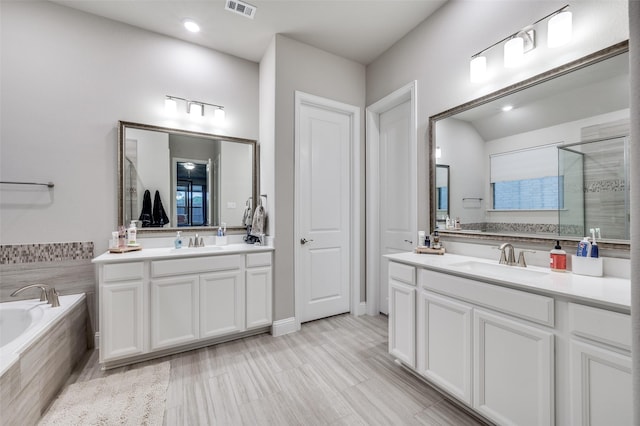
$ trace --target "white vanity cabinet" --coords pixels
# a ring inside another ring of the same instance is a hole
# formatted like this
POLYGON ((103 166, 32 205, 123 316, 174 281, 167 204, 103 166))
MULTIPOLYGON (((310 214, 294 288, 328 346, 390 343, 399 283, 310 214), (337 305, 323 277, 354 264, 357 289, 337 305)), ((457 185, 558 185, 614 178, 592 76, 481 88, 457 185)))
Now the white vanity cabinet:
POLYGON ((142 252, 140 261, 132 261, 123 255, 121 263, 115 255, 104 255, 94 260, 99 267, 100 315, 100 362, 107 368, 206 345, 263 331, 272 324, 272 251, 251 251, 227 254, 183 256, 154 255, 158 250, 150 249, 142 252), (106 258, 110 262, 100 262, 106 258))
POLYGON ((415 367, 416 348, 415 343, 416 337, 415 333, 416 327, 416 275, 414 267, 393 262, 391 262, 388 269, 389 277, 389 352, 398 359, 411 367, 415 367))
MULTIPOLYGON (((614 279, 602 282, 597 278, 583 278, 531 269, 520 275, 525 283, 547 275, 552 292, 531 288, 518 282, 506 281, 519 270, 501 270, 497 279, 461 271, 473 261, 452 254, 445 258, 411 254, 389 255, 389 352, 408 367, 485 418, 501 425, 616 425, 631 424, 631 329, 629 315, 608 309, 611 302, 598 303, 598 299, 588 301, 600 308, 588 305, 583 298, 557 295, 557 288, 567 289, 573 282, 578 289, 587 288, 593 293, 597 287, 612 289, 614 296, 627 291, 629 283, 614 279)), ((496 271, 492 264, 483 270, 496 271)))
POLYGON ((630 316, 623 314, 574 303, 569 303, 569 319, 571 335, 569 343, 570 361, 570 373, 571 423, 575 425, 632 425, 632 387, 631 364, 631 325, 630 316))
POLYGON ((551 332, 532 326, 520 321, 480 309, 474 309, 473 358, 473 379, 474 383, 473 406, 480 412, 500 424, 527 425, 553 425, 555 420, 554 403, 554 336, 551 332))
POLYGON ((144 331, 148 324, 145 314, 143 275, 144 277, 144 262, 133 262, 120 264, 106 265, 99 270, 99 280, 101 284, 99 288, 99 295, 102 307, 99 312, 99 320, 103 331, 100 335, 100 362, 142 354, 145 350, 144 339, 144 331))
POLYGON ((272 320, 272 286, 271 253, 259 253, 247 254, 246 261, 246 328, 251 329, 271 324, 272 320))
POLYGON ((472 403, 471 375, 472 359, 472 305, 427 291, 422 289, 418 296, 417 349, 417 369, 419 373, 468 404, 472 403))

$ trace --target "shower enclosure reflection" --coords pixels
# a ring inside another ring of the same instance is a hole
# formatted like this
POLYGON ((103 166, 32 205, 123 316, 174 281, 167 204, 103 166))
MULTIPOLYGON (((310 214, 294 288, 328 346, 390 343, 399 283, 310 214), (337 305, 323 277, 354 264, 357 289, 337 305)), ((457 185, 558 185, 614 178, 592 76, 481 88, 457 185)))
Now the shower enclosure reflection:
POLYGON ((590 229, 600 228, 603 239, 630 240, 629 205, 630 201, 629 184, 629 137, 616 137, 582 142, 558 147, 558 176, 563 177, 561 191, 564 195, 564 208, 559 210, 559 219, 560 235, 582 237, 590 235, 590 229))

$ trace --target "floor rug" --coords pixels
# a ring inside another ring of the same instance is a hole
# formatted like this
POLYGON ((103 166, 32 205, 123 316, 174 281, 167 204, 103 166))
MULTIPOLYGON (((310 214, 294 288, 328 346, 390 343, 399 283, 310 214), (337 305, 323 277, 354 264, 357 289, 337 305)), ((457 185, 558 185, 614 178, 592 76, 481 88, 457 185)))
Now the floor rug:
POLYGON ((165 408, 166 393, 169 380, 170 366, 169 362, 164 362, 157 364, 133 369, 92 380, 74 383, 65 388, 42 418, 39 424, 46 425, 162 425, 165 408))

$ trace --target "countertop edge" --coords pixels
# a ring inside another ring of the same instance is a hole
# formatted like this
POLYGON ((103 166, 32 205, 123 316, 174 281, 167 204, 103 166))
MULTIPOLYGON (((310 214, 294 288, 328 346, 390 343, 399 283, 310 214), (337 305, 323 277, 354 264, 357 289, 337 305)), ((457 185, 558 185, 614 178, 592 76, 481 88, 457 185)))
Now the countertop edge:
POLYGON ((160 260, 177 259, 194 257, 217 256, 265 252, 272 252, 276 250, 271 246, 263 246, 243 245, 239 244, 232 247, 226 247, 219 250, 198 252, 197 249, 188 249, 183 252, 170 252, 168 248, 151 248, 125 253, 114 253, 106 252, 92 259, 91 262, 98 265, 103 264, 129 262, 151 260, 160 260))

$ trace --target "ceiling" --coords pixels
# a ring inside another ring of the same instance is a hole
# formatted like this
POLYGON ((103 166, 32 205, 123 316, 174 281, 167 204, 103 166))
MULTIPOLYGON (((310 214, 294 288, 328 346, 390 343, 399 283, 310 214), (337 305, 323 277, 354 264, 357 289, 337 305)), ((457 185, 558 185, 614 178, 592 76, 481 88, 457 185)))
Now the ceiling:
POLYGON ((279 34, 366 65, 370 63, 440 7, 447 0, 248 0, 257 10, 253 20, 225 10, 225 0, 50 0, 72 8, 194 43, 258 63, 274 35, 279 34), (202 27, 199 33, 188 33, 181 23, 186 18, 191 18, 202 27))

